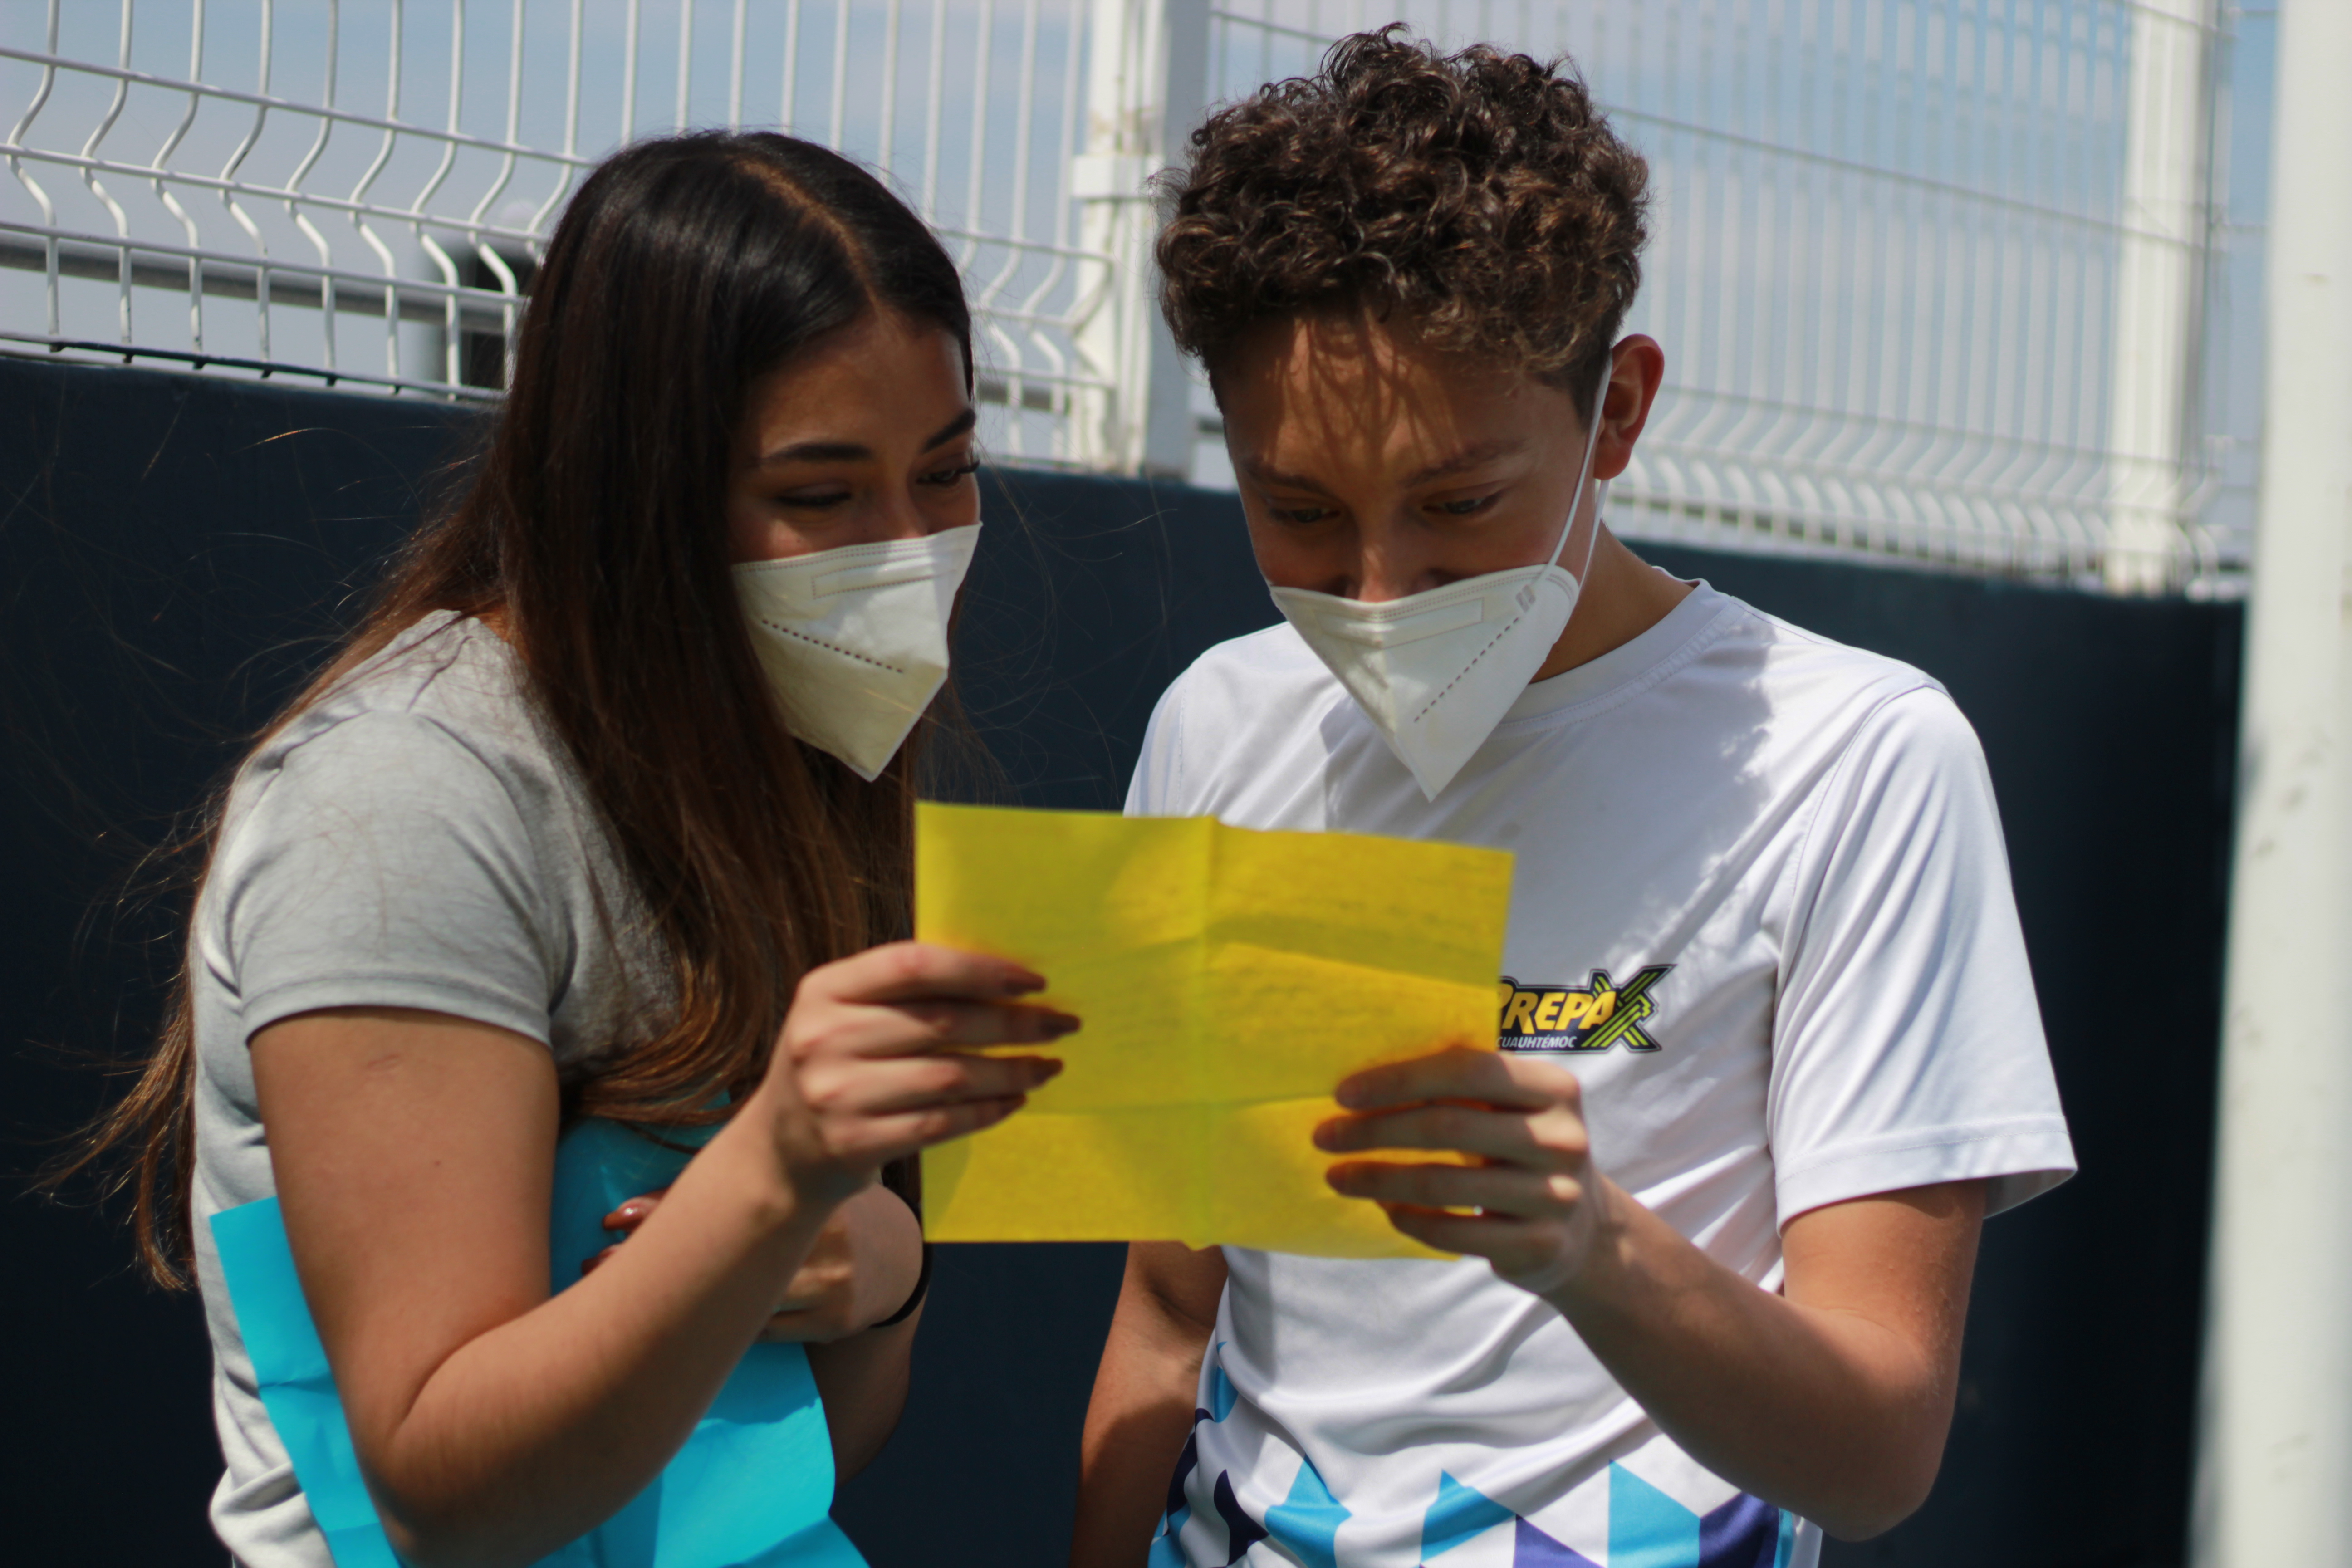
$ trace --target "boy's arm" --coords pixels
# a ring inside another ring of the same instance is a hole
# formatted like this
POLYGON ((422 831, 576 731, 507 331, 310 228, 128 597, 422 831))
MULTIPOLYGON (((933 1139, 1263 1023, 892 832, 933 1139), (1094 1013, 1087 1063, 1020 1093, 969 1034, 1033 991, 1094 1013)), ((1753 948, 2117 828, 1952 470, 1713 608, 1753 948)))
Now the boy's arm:
POLYGON ((1173 1470, 1192 1425, 1200 1367, 1213 1328, 1227 1274, 1223 1253, 1215 1247, 1196 1251, 1176 1243, 1134 1243, 1129 1247, 1124 1283, 1092 1394, 1082 1436, 1081 1476, 1071 1561, 1074 1568, 1136 1568, 1144 1562, 1173 1470))
POLYGON ((1496 1272, 1555 1306, 1619 1383, 1686 1453, 1727 1481, 1849 1539, 1887 1530, 1923 1502, 1939 1463, 1952 1409, 1968 1289, 1985 1201, 1983 1181, 1947 1182, 1828 1205, 1790 1219, 1783 1232, 1786 1296, 1767 1292, 1717 1261, 1592 1167, 1577 1079, 1552 1061, 1460 1048, 1367 1070, 1339 1086, 1339 1101, 1359 1110, 1321 1126, 1318 1143, 1343 1155, 1403 1149, 1448 1150, 1476 1157, 1462 1164, 1342 1159, 1328 1177, 1341 1194, 1381 1201, 1397 1229, 1439 1249, 1488 1258, 1496 1272))

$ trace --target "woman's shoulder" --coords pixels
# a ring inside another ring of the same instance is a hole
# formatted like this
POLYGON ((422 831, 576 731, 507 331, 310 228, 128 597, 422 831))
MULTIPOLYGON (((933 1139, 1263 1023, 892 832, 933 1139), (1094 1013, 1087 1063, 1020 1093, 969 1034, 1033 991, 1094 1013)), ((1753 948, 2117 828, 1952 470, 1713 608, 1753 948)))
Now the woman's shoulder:
POLYGON ((438 616, 407 628, 294 715, 246 763, 231 791, 194 912, 191 964, 199 1010, 198 1051, 239 1106, 247 1094, 242 1047, 258 1028, 305 1011, 350 1006, 412 1007, 490 1024, 550 1044, 562 1068, 616 1035, 638 993, 635 951, 617 954, 605 914, 620 884, 573 779, 535 730, 512 654, 479 624, 438 616))
POLYGON ((551 830, 569 842, 565 827, 582 812, 580 782, 535 713, 516 655, 481 621, 444 611, 418 619, 279 725, 241 764, 221 819, 221 854, 233 862, 239 844, 328 831, 346 839, 432 828, 426 838, 485 830, 521 841, 540 841, 551 830))
POLYGON ((499 995, 546 1011, 555 976, 571 973, 598 916, 601 879, 609 869, 576 777, 536 721, 513 654, 481 623, 443 614, 420 619, 308 703, 249 757, 232 786, 198 905, 197 935, 211 963, 249 994, 261 972, 314 963, 345 977, 404 955, 416 959, 415 984, 443 971, 499 968, 499 995))
POLYGON ((391 763, 402 773, 439 764, 469 773, 478 768, 532 793, 557 784, 570 770, 561 763, 529 697, 520 661, 506 643, 478 619, 436 610, 411 625, 288 719, 257 748, 240 771, 236 794, 250 794, 294 766, 304 773, 334 772, 341 766, 375 769, 391 763))
POLYGON ((478 736, 486 745, 520 739, 538 741, 519 661, 506 643, 480 620, 444 610, 432 612, 394 635, 381 649, 355 666, 288 720, 255 755, 294 750, 358 718, 382 715, 404 716, 478 736))

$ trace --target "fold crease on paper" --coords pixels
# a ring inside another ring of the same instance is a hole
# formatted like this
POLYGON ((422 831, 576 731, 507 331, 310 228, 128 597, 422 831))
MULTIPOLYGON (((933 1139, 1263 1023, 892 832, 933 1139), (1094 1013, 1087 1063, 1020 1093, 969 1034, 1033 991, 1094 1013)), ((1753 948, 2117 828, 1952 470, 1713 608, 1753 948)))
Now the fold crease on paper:
POLYGON ((1048 977, 1044 1001, 1081 1016, 1085 1028, 1052 1048, 1067 1068, 1003 1124, 925 1154, 926 1226, 933 1240, 1175 1240, 1337 1257, 1440 1257, 1397 1233, 1376 1205, 1338 1196, 1323 1180, 1332 1158, 1313 1147, 1312 1128, 1336 1111, 1332 1089, 1354 1070, 1458 1044, 1492 1049, 1512 858, 1493 848, 1337 834, 1249 831, 1202 819, 926 805, 917 808, 917 934, 921 940, 1013 958, 1048 977))

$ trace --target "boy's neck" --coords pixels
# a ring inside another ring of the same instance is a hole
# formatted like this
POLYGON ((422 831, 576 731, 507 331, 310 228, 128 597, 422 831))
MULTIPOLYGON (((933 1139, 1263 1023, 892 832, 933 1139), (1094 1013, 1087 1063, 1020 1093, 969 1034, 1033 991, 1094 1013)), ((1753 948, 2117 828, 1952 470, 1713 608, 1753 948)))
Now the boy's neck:
POLYGON ((1594 547, 1591 567, 1569 625, 1532 679, 1538 682, 1557 676, 1624 646, 1660 622, 1691 592, 1692 586, 1643 562, 1605 528, 1594 547))

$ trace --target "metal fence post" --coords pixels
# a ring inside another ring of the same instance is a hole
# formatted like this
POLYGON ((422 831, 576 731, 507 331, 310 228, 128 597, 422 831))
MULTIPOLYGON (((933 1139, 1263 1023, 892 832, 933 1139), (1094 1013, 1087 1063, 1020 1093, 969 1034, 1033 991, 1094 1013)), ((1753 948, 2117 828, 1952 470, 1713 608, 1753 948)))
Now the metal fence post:
POLYGON ((2242 721, 2239 814, 2229 940, 2197 1512, 2191 1559, 2198 1568, 2352 1563, 2352 100, 2340 77, 2352 50, 2352 6, 2340 0, 2284 0, 2279 8, 2267 265, 2264 414, 2242 721))
POLYGON ((1071 193, 1081 204, 1081 248, 1110 258, 1108 283, 1075 331, 1076 346, 1109 389, 1080 393, 1071 432, 1072 458, 1090 468, 1182 478, 1189 477, 1194 430, 1185 369, 1156 307, 1156 277, 1150 255, 1158 212, 1148 182, 1177 156, 1206 99, 1209 0, 1094 0, 1090 14, 1085 152, 1072 162, 1071 193))
POLYGON ((2105 586, 2116 593, 2153 593, 2179 587, 2193 559, 2183 532, 2189 489, 2184 460, 2195 446, 2190 427, 2210 221, 2208 164, 2211 137, 2211 0, 2147 0, 2131 14, 2129 94, 2109 405, 2108 524, 2102 564, 2105 586))

